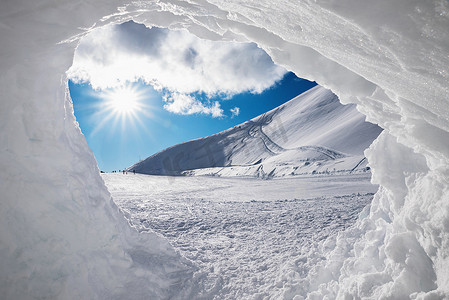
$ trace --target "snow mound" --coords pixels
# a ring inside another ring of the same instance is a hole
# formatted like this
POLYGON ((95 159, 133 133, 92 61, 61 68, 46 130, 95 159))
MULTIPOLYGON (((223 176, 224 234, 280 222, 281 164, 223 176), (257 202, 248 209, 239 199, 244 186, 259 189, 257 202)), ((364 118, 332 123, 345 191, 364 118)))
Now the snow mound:
POLYGON ((362 153, 382 131, 378 126, 364 121, 364 116, 357 111, 354 105, 342 105, 335 94, 324 88, 317 86, 286 103, 249 121, 214 135, 173 146, 131 166, 127 170, 134 170, 139 173, 158 175, 202 175, 225 176, 245 176, 266 178, 327 173, 346 173, 366 170, 366 160, 362 153))
POLYGON ((71 64, 77 39, 94 28, 131 19, 149 26, 184 28, 200 37, 215 40, 254 41, 271 56, 274 62, 333 91, 343 103, 354 103, 370 122, 379 124, 384 130, 367 153, 375 182, 381 185, 368 214, 350 230, 322 244, 322 262, 305 277, 300 271, 288 275, 292 282, 282 286, 285 298, 319 298, 448 299, 449 294, 449 105, 447 98, 449 91, 449 3, 445 0, 421 1, 400 0, 358 1, 351 0, 329 1, 216 0, 112 1, 20 0, 0 2, 0 164, 2 171, 0 175, 0 293, 4 299, 57 298, 64 299, 183 298, 182 284, 188 289, 190 267, 172 250, 165 240, 153 234, 135 235, 113 203, 101 179, 92 154, 74 119, 65 73, 71 64))

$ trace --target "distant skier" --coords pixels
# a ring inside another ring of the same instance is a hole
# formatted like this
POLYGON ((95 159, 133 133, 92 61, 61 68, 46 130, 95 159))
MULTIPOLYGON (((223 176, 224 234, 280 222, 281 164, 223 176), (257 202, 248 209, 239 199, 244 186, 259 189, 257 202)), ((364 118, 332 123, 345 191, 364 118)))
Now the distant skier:
POLYGON ((125 174, 125 170, 123 170, 123 174, 125 174))
POLYGON ((135 173, 135 169, 133 169, 133 173, 135 176, 136 171, 135 173))

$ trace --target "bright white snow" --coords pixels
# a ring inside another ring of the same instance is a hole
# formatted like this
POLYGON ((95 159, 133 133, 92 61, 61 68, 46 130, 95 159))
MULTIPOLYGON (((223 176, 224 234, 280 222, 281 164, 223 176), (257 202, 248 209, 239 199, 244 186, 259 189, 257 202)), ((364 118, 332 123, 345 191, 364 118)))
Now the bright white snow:
POLYGON ((192 292, 186 299, 246 299, 279 298, 291 283, 291 276, 300 269, 302 278, 321 259, 317 243, 352 225, 363 208, 370 203, 377 186, 372 185, 368 174, 265 180, 245 178, 181 177, 152 176, 116 173, 102 175, 115 201, 127 214, 132 224, 140 231, 153 230, 165 236, 176 249, 198 266, 198 271, 194 276, 192 292))
POLYGON ((444 299, 449 297, 449 107, 447 99, 449 92, 449 3, 445 0, 421 1, 400 0, 358 1, 351 0, 329 1, 248 0, 138 1, 128 5, 126 0, 96 1, 17 0, 0 2, 0 167, 0 294, 6 299, 56 298, 67 299, 181 298, 189 293, 195 268, 177 254, 165 239, 152 233, 138 234, 130 229, 122 214, 111 201, 92 154, 74 119, 65 73, 71 65, 77 39, 92 28, 131 19, 149 26, 185 28, 203 39, 253 41, 269 53, 274 62, 333 91, 345 103, 356 103, 359 110, 384 130, 366 154, 373 172, 373 181, 381 185, 373 200, 369 215, 335 237, 323 242, 319 248, 322 260, 304 276, 300 267, 287 274, 290 284, 283 287, 285 298, 333 299, 356 298, 387 299, 444 299))

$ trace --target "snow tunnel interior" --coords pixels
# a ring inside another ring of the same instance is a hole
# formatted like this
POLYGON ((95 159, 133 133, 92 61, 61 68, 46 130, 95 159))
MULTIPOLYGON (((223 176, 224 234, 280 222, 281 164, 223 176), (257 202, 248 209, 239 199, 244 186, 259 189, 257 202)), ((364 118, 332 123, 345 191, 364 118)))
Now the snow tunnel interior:
MULTIPOLYGON (((442 300, 449 292, 448 214, 449 108, 447 101, 447 74, 443 67, 448 65, 447 29, 449 24, 447 2, 436 1, 432 4, 410 4, 400 0, 396 5, 409 13, 385 18, 383 11, 392 9, 387 1, 373 10, 347 0, 337 7, 329 3, 308 3, 294 8, 253 4, 198 2, 138 2, 115 9, 123 3, 109 3, 98 6, 86 2, 73 11, 73 5, 63 1, 55 7, 28 3, 18 10, 13 4, 6 4, 4 23, 17 26, 2 27, 2 34, 12 47, 2 65, 7 71, 2 75, 3 99, 17 99, 3 110, 2 162, 10 172, 7 177, 2 174, 3 203, 1 269, 11 271, 1 276, 1 289, 8 298, 29 298, 37 292, 41 297, 87 298, 91 295, 121 297, 145 285, 143 294, 164 297, 171 293, 168 288, 173 282, 162 268, 156 268, 145 257, 158 255, 181 273, 191 266, 176 254, 164 240, 152 234, 140 235, 131 230, 112 201, 101 179, 92 154, 77 127, 64 73, 71 66, 76 40, 93 27, 132 20, 143 24, 168 28, 185 28, 199 37, 214 40, 220 39, 255 42, 268 53, 275 63, 333 90, 343 103, 355 103, 371 122, 379 124, 385 130, 367 152, 373 171, 373 181, 381 185, 368 214, 348 236, 338 237, 335 249, 328 252, 319 272, 333 272, 334 278, 321 274, 303 295, 374 297, 432 296, 442 300), (14 48, 30 49, 30 40, 34 51, 29 55, 14 48), (371 15, 360 14, 354 18, 354 12, 369 10, 371 15), (21 226, 12 226, 14 220, 22 220, 21 226), (20 14, 25 9, 33 10, 32 14, 20 14), (347 251, 348 239, 353 250, 347 251), (7 16, 10 11, 19 13, 7 16)), ((185 272, 184 291, 190 276, 185 272)))

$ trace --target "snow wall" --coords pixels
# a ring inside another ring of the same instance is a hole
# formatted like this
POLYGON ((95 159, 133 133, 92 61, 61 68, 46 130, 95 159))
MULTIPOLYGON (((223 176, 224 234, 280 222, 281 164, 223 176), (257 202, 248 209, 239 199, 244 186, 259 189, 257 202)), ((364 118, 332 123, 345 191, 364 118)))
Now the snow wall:
POLYGON ((449 45, 449 2, 445 0, 314 1, 258 0, 191 0, 139 1, 125 6, 125 1, 7 0, 0 3, 0 83, 1 89, 0 130, 0 298, 7 299, 53 298, 65 299, 188 298, 195 294, 191 284, 196 267, 178 255, 164 239, 152 233, 138 234, 131 228, 113 202, 101 178, 93 156, 74 119, 71 101, 68 95, 65 72, 70 66, 79 37, 95 27, 131 19, 149 26, 185 28, 203 39, 253 41, 268 52, 275 62, 303 77, 313 80, 335 92, 343 103, 355 103, 368 120, 386 129, 366 152, 373 170, 373 181, 381 185, 369 211, 354 227, 321 246, 323 259, 306 277, 296 276, 278 297, 299 299, 342 298, 402 299, 407 298, 443 299, 449 297, 449 45))

